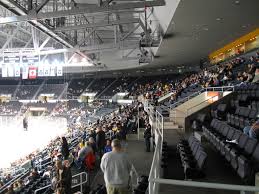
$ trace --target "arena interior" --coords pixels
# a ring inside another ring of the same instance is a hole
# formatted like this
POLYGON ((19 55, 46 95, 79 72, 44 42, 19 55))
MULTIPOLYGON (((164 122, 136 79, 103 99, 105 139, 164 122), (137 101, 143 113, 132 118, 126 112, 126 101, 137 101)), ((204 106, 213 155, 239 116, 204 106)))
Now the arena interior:
POLYGON ((259 0, 0 0, 0 156, 0 194, 91 194, 190 194, 246 194, 259 193, 259 4, 259 0), (123 153, 132 164, 127 190, 109 190, 100 165, 104 152, 114 152, 114 139, 118 139, 123 153), (69 185, 60 176, 65 171, 70 173, 69 185), (105 134, 100 145, 100 134, 105 134))

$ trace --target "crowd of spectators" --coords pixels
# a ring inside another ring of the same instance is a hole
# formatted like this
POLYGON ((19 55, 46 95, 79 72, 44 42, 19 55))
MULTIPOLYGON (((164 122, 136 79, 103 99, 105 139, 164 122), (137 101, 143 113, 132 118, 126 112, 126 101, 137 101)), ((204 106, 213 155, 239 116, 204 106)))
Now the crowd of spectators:
POLYGON ((187 75, 183 78, 177 79, 170 77, 165 81, 157 80, 154 82, 150 82, 142 84, 135 83, 131 90, 131 96, 139 95, 143 94, 146 99, 149 99, 155 102, 159 99, 158 98, 172 91, 170 102, 172 103, 176 101, 177 99, 186 88, 196 86, 200 86, 204 88, 238 84, 242 84, 248 82, 252 82, 257 74, 259 61, 259 53, 257 52, 256 56, 247 59, 240 57, 224 63, 202 69, 200 72, 187 75))
MULTIPOLYGON (((84 122, 80 123, 80 121, 76 124, 72 122, 69 123, 67 133, 64 137, 58 137, 53 140, 42 150, 37 150, 27 156, 12 163, 12 168, 22 165, 28 161, 32 161, 32 169, 29 176, 23 179, 19 179, 9 186, 9 193, 18 193, 22 186, 24 188, 34 180, 38 180, 38 176, 51 178, 52 182, 52 189, 59 190, 65 190, 65 193, 70 193, 69 188, 67 188, 63 185, 69 185, 71 177, 64 184, 61 184, 64 178, 65 177, 70 176, 70 172, 68 172, 71 166, 77 167, 78 169, 82 170, 86 169, 91 170, 95 167, 95 161, 100 159, 104 153, 111 151, 111 145, 110 140, 115 138, 125 140, 128 131, 136 131, 136 117, 134 114, 134 110, 136 113, 136 107, 122 106, 116 111, 102 117, 96 122, 86 126, 84 122), (44 173, 39 171, 38 166, 44 160, 42 156, 44 152, 45 157, 50 158, 51 164, 56 163, 55 168, 54 166, 50 166, 44 170, 44 173), (65 175, 62 175, 61 171, 65 171, 65 175), (33 178, 36 173, 37 177, 33 178)), ((13 178, 11 174, 8 173, 2 177, 0 182, 1 186, 9 182, 13 178)), ((69 112, 70 115, 75 114, 74 116, 78 118, 83 112, 79 110, 69 112), (77 111, 81 113, 79 115, 77 111)), ((64 107, 66 106, 63 102, 61 108, 59 105, 58 110, 63 109, 68 110, 64 107)), ((54 110, 53 113, 57 113, 54 110)))

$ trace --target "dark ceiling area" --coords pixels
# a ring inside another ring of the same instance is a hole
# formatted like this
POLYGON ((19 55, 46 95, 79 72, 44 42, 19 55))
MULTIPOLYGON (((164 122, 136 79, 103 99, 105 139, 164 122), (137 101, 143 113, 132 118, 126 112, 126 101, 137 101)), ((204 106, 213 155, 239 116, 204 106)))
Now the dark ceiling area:
POLYGON ((259 0, 194 0, 181 0, 177 8, 173 18, 164 38, 158 50, 157 55, 153 62, 146 67, 154 66, 171 65, 179 65, 183 64, 188 65, 198 64, 201 58, 205 58, 212 52, 222 47, 240 37, 258 28, 259 24, 259 0))

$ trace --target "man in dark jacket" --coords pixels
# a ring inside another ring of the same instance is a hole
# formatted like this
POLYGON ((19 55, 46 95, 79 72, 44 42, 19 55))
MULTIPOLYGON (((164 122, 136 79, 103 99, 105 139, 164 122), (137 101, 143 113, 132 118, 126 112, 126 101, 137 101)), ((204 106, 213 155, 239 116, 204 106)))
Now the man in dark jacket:
POLYGON ((152 135, 151 132, 151 126, 152 125, 148 124, 147 125, 144 132, 144 136, 146 148, 146 152, 150 152, 150 139, 152 135))
POLYGON ((96 136, 96 142, 97 150, 101 159, 102 156, 104 151, 105 143, 106 145, 105 132, 101 129, 103 128, 98 127, 97 129, 96 136))
POLYGON ((61 140, 62 145, 61 149, 61 153, 64 159, 67 160, 69 156, 69 147, 67 141, 65 137, 62 137, 61 140))

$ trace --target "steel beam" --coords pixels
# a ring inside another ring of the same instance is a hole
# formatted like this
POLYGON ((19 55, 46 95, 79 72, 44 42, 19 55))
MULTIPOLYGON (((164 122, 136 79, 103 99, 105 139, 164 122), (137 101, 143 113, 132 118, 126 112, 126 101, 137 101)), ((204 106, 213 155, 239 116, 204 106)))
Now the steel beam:
POLYGON ((48 42, 51 38, 48 36, 42 44, 40 45, 39 50, 42 50, 43 48, 48 42))
POLYGON ((15 36, 18 31, 18 26, 14 31, 13 33, 12 31, 12 35, 8 37, 8 38, 5 43, 2 47, 1 49, 3 49, 1 50, 5 49, 12 40, 14 36, 15 36))
POLYGON ((137 18, 133 18, 133 19, 122 20, 106 22, 94 23, 86 24, 82 25, 70 26, 63 27, 59 27, 54 30, 55 32, 66 31, 76 30, 90 28, 96 28, 101 27, 118 25, 123 24, 138 23, 141 21, 137 18))
MULTIPOLYGON (((55 33, 45 25, 39 21, 31 20, 32 21, 28 21, 31 25, 35 27, 47 35, 51 37, 58 42, 65 46, 69 48, 73 48, 74 47, 72 44, 55 33)), ((12 17, 24 17, 24 15, 28 14, 28 11, 26 10, 15 2, 16 1, 10 0, 1 0, 0 3, 3 7, 17 15, 12 17), (11 7, 12 9, 9 8, 11 7)), ((78 54, 84 57, 86 57, 86 55, 80 52, 78 52, 78 54)), ((89 57, 88 59, 90 60, 89 57)), ((0 19, 1 20, 1 17, 0 19)), ((0 23, 1 25, 1 22, 0 23)))
POLYGON ((131 30, 120 39, 120 41, 123 41, 124 40, 132 34, 134 34, 132 33, 140 27, 140 23, 138 24, 131 30))
MULTIPOLYGON (((134 49, 138 47, 138 41, 126 41, 128 42, 123 42, 115 44, 113 43, 109 43, 105 44, 97 45, 82 47, 67 48, 51 50, 47 50, 39 51, 38 54, 41 55, 46 55, 64 53, 69 52, 73 53, 74 52, 91 54, 89 53, 95 53, 107 51, 116 50, 134 49)), ((1 57, 1 52, 0 55, 1 57)))
POLYGON ((23 22, 48 19, 64 17, 74 15, 78 15, 90 13, 101 12, 112 12, 120 10, 124 10, 131 9, 148 7, 159 6, 164 6, 165 4, 165 0, 156 0, 154 1, 149 1, 133 3, 126 3, 111 5, 106 8, 102 7, 100 7, 96 5, 96 8, 86 8, 74 9, 62 11, 49 12, 32 14, 33 13, 26 15, 18 16, 6 17, 0 18, 0 24, 23 22))
POLYGON ((43 0, 39 6, 37 6, 36 11, 37 13, 50 1, 48 0, 43 0))

